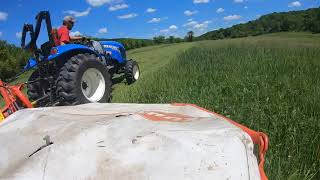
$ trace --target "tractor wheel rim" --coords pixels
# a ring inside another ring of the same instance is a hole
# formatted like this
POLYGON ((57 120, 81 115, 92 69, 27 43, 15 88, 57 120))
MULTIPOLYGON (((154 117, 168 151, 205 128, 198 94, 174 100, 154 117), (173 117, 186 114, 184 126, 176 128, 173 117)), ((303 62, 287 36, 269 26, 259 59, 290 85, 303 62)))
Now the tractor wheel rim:
POLYGON ((140 73, 138 66, 135 65, 133 68, 133 71, 134 79, 137 80, 139 79, 140 73))
POLYGON ((105 93, 105 89, 106 85, 105 84, 105 80, 101 72, 98 70, 94 68, 88 68, 84 73, 81 79, 81 89, 84 96, 91 102, 96 102, 100 101, 103 97, 105 93))

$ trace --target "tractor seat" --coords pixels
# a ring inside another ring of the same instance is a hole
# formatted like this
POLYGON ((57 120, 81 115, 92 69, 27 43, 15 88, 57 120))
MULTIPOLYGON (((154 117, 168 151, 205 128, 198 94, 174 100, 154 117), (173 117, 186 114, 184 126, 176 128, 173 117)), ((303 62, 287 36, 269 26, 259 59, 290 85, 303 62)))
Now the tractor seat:
POLYGON ((54 42, 54 44, 53 44, 49 41, 46 42, 41 45, 41 50, 43 55, 46 57, 50 55, 50 50, 51 52, 52 47, 55 47, 60 45, 59 40, 58 33, 57 29, 53 28, 55 29, 52 29, 51 35, 54 42))
POLYGON ((50 54, 51 48, 54 47, 51 43, 52 42, 48 41, 44 43, 41 45, 41 51, 43 55, 43 56, 48 57, 50 54))
POLYGON ((54 42, 55 46, 59 46, 60 45, 58 31, 56 28, 53 28, 51 34, 52 38, 54 42))

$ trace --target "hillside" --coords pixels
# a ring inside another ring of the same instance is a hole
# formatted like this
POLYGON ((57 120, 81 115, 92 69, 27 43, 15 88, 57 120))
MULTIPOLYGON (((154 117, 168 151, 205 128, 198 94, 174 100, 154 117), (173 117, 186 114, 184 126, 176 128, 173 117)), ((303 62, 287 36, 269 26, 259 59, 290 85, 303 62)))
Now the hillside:
POLYGON ((247 23, 235 25, 229 28, 208 32, 202 35, 197 38, 199 40, 210 39, 214 40, 216 39, 233 38, 250 36, 254 36, 271 33, 280 32, 301 32, 305 31, 317 33, 320 33, 320 8, 313 8, 308 10, 274 13, 262 16, 258 19, 247 23))

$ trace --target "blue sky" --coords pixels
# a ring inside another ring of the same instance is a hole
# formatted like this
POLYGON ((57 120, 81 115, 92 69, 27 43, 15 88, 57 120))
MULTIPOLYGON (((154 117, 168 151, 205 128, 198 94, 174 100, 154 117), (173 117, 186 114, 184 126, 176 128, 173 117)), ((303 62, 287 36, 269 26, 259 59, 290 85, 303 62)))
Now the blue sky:
MULTIPOLYGON (((236 24, 253 20, 262 15, 273 12, 277 12, 306 9, 320 6, 320 0, 217 0, 67 0, 1 0, 0 9, 0 39, 18 45, 20 44, 21 30, 24 22, 35 23, 35 15, 42 10, 49 10, 51 14, 52 23, 54 27, 59 27, 64 16, 69 15, 76 16, 77 22, 72 32, 84 35, 108 38, 126 37, 141 38, 151 38, 155 36, 162 35, 168 36, 173 35, 183 37, 187 31, 192 30, 198 35, 215 29, 227 27, 236 24)), ((44 28, 40 39, 43 43, 46 40, 44 28)))

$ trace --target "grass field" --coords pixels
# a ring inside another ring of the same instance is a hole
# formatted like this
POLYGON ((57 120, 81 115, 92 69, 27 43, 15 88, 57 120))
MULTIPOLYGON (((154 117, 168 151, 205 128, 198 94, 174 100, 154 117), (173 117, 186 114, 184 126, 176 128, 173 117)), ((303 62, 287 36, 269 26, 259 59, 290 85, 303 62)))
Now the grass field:
POLYGON ((146 103, 170 103, 174 102, 193 103, 224 115, 253 129, 267 133, 270 139, 270 145, 266 160, 266 172, 270 179, 320 179, 320 145, 319 141, 320 119, 320 36, 306 33, 279 33, 262 36, 228 40, 206 41, 168 45, 154 46, 129 51, 128 56, 138 61, 142 72, 141 79, 133 85, 128 86, 121 82, 113 86, 113 102, 146 103))
POLYGON ((266 132, 270 139, 270 148, 267 155, 266 171, 270 179, 320 179, 319 171, 320 167, 320 145, 319 141, 320 119, 320 36, 303 33, 281 33, 255 37, 229 40, 209 41, 173 45, 168 47, 141 49, 129 52, 129 56, 140 61, 142 73, 140 81, 129 87, 123 84, 116 85, 113 95, 113 102, 150 103, 167 103, 176 102, 193 103, 231 118, 253 129, 266 132))

